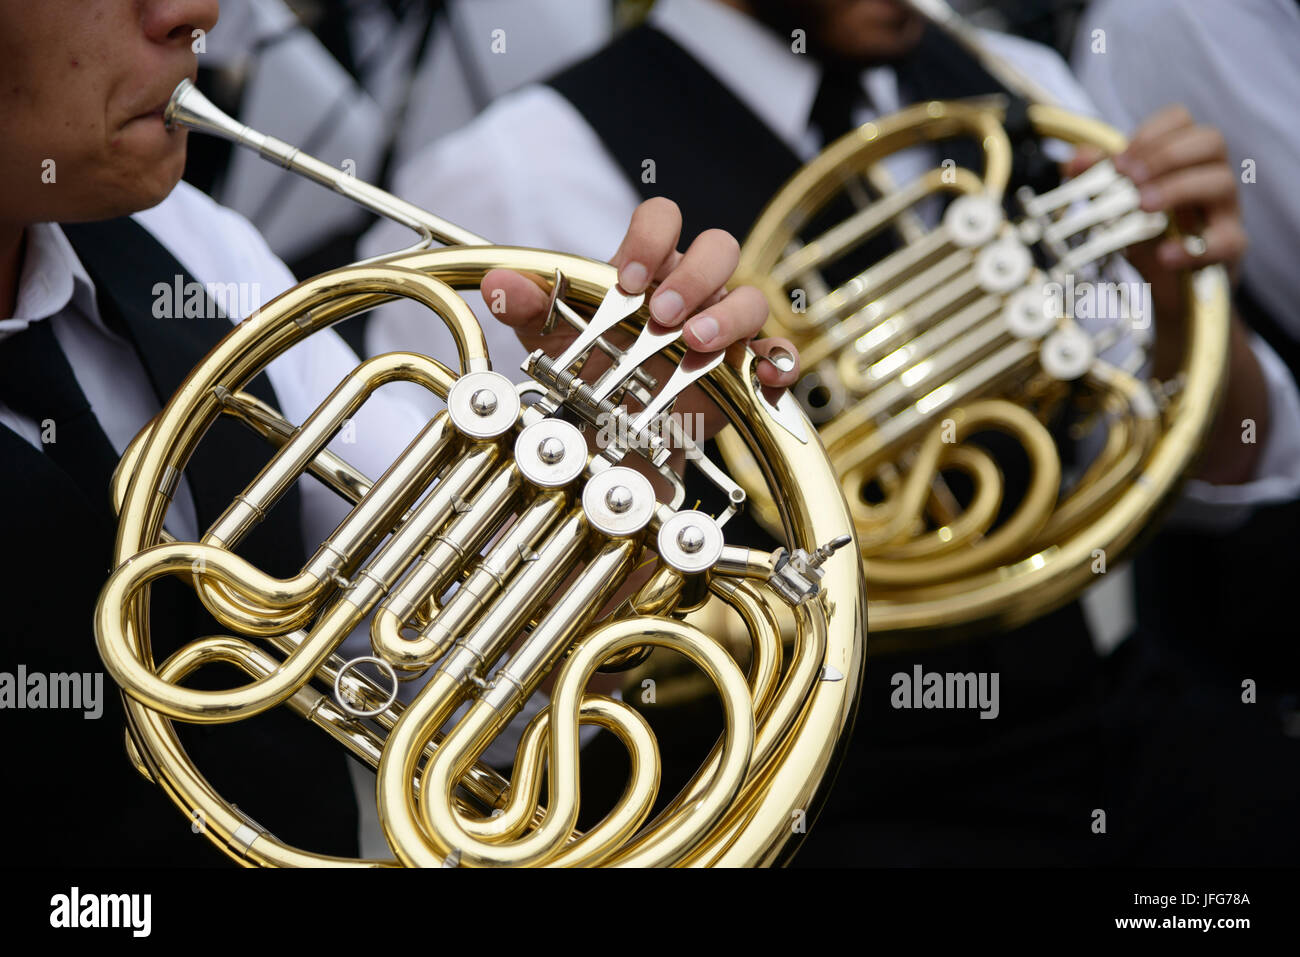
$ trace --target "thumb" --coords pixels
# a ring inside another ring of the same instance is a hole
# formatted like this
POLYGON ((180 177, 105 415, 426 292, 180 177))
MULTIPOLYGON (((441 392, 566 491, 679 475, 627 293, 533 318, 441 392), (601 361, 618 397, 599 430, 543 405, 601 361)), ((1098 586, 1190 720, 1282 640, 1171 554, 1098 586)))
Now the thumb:
POLYGON ((1072 157, 1063 166, 1063 176, 1068 179, 1079 175, 1106 157, 1106 153, 1097 147, 1087 144, 1078 147, 1072 157))
POLYGON ((526 328, 533 324, 539 325, 544 321, 549 297, 539 286, 526 276, 506 269, 493 269, 484 276, 480 288, 483 298, 489 309, 498 320, 521 331, 531 331, 526 328))

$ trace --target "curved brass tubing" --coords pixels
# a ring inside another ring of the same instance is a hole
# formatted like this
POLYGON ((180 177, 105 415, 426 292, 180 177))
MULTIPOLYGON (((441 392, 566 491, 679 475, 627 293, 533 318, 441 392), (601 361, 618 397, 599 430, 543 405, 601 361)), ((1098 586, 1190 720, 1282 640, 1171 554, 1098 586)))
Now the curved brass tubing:
MULTIPOLYGON (((186 83, 174 95, 166 120, 224 135, 434 238, 473 245, 408 251, 327 273, 291 289, 230 330, 129 448, 112 485, 120 519, 112 572, 95 613, 96 640, 109 673, 124 691, 129 759, 226 855, 247 866, 500 864, 771 864, 795 849, 790 813, 815 806, 843 748, 861 680, 866 609, 860 564, 850 550, 833 548, 853 535, 834 473, 796 407, 758 387, 752 352, 698 380, 781 493, 774 502, 792 557, 729 545, 702 570, 678 572, 664 565, 634 592, 628 578, 644 551, 657 552, 662 525, 682 514, 616 484, 594 498, 592 484, 612 478, 613 459, 585 456, 577 472, 548 486, 549 449, 517 445, 532 424, 564 435, 566 417, 585 415, 580 391, 545 384, 550 373, 534 367, 536 405, 518 405, 490 368, 482 332, 460 295, 494 269, 512 269, 555 293, 554 310, 579 331, 619 307, 618 330, 636 337, 649 321, 643 304, 618 292, 615 267, 562 253, 496 246, 221 115, 186 83), (174 724, 237 721, 283 703, 376 771, 376 806, 396 861, 339 859, 288 846, 217 794, 186 754, 174 724), (594 670, 659 644, 683 652, 718 683, 728 731, 688 802, 654 824, 646 822, 659 782, 659 748, 648 726, 630 707, 584 690, 594 670), (457 341, 459 370, 413 353, 393 353, 364 363, 299 427, 241 391, 276 358, 318 331, 398 297, 419 301, 447 323, 457 341), (275 450, 270 462, 198 542, 176 542, 162 529, 174 488, 211 423, 231 414, 266 437, 275 450), (299 573, 283 580, 267 574, 232 551, 299 476, 311 472, 351 504, 352 510, 299 573), (413 381, 446 399, 450 411, 437 415, 380 477, 372 480, 324 448, 340 426, 384 382, 413 381), (575 832, 578 780, 577 729, 583 722, 608 728, 625 743, 635 769, 613 811, 586 833, 575 832), (150 586, 164 574, 186 579, 231 635, 193 639, 160 665, 154 659, 150 628, 174 626, 151 618, 150 586), (702 598, 732 603, 754 637, 749 684, 726 646, 671 618, 702 598), (510 782, 477 759, 550 674, 557 677, 551 706, 527 727, 510 782), (339 655, 344 640, 373 613, 370 640, 389 687, 339 655), (209 662, 233 663, 249 680, 222 692, 184 687, 185 676, 209 662), (799 627, 794 659, 783 663, 773 604, 789 602, 799 627), (396 702, 397 681, 423 671, 423 682, 409 706, 396 702), (599 515, 621 515, 626 492, 637 505, 640 525, 599 515), (536 805, 543 766, 552 786, 545 808, 536 805), (486 384, 457 393, 469 375, 486 384), (610 620, 592 623, 605 607, 617 608, 610 620), (466 715, 443 728, 466 701, 466 715)), ((686 348, 671 341, 658 354, 680 364, 686 348)), ((660 386, 640 371, 633 394, 660 386)), ((689 567, 691 550, 681 539, 677 564, 689 567)))
POLYGON ((621 808, 606 818, 607 825, 586 834, 576 849, 558 847, 577 816, 578 719, 584 688, 604 657, 644 643, 669 648, 688 657, 706 672, 718 687, 726 720, 722 763, 699 798, 674 824, 674 829, 655 844, 655 852, 618 861, 623 865, 670 864, 723 814, 743 782, 753 745, 754 725, 750 699, 743 675, 726 652, 711 639, 686 624, 668 619, 644 619, 609 623, 581 640, 559 673, 550 708, 551 793, 546 821, 525 838, 507 845, 480 840, 463 827, 445 801, 434 802, 429 796, 449 794, 465 765, 472 760, 492 724, 501 720, 481 704, 452 733, 426 771, 421 806, 435 853, 444 857, 456 852, 462 864, 537 864, 555 853, 557 863, 591 863, 631 833, 649 811, 658 777, 633 770, 635 814, 621 808))
MULTIPOLYGON (((992 209, 1008 209, 1011 151, 1003 124, 1006 98, 992 97, 964 101, 921 103, 865 125, 833 143, 785 184, 762 212, 742 247, 739 275, 765 289, 771 311, 766 334, 790 337, 801 350, 809 408, 841 479, 859 534, 877 650, 896 651, 918 640, 946 640, 1017 625, 1063 604, 1094 579, 1090 569, 1097 548, 1114 561, 1126 553, 1167 507, 1209 431, 1222 390, 1229 315, 1226 276, 1216 267, 1186 274, 1187 315, 1160 319, 1185 324, 1188 345, 1176 377, 1180 387, 1162 408, 1140 378, 1095 356, 1084 377, 1058 384, 1081 389, 1055 396, 1056 403, 1094 394, 1109 430, 1095 459, 1063 493, 1056 441, 1032 415, 995 416, 988 423, 1018 438, 1031 464, 1031 490, 1009 520, 995 527, 1004 487, 997 463, 975 447, 937 441, 936 434, 985 401, 1033 409, 1044 394, 1038 341, 1007 324, 1012 294, 979 277, 978 257, 994 239, 970 240, 949 218, 930 229, 912 207, 939 194, 989 198, 992 209), (944 166, 901 185, 890 182, 883 161, 909 146, 953 138, 969 141, 981 152, 981 169, 944 166), (830 282, 821 272, 872 236, 892 228, 902 247, 847 279, 830 282), (958 510, 939 474, 943 470, 963 471, 970 478, 974 497, 958 510), (836 196, 854 200, 859 209, 829 228, 819 219, 836 196), (854 184, 874 190, 868 202, 854 184)), ((1019 218, 996 220, 992 238, 1031 250, 1037 257, 1022 288, 1036 289, 1061 278, 1044 261, 1067 261, 1091 242, 1093 220, 1078 211, 1103 187, 1115 202, 1127 196, 1123 180, 1100 164, 1094 186, 1033 206, 1043 196, 1017 191, 1019 218)), ((1038 137, 1120 153, 1126 145, 1122 134, 1102 123, 1041 102, 1030 102, 1027 116, 1038 137)), ((762 466, 736 434, 723 433, 717 443, 760 521, 773 529, 778 518, 762 466)))
MULTIPOLYGON (((632 771, 628 783, 613 809, 597 830, 575 838, 560 856, 549 861, 550 865, 588 863, 568 854, 579 840, 592 841, 602 830, 630 834, 642 823, 659 785, 659 749, 652 730, 639 713, 624 703, 602 695, 588 694, 582 699, 579 722, 603 727, 617 735, 628 750, 632 771)), ((512 786, 506 803, 497 814, 486 818, 457 813, 457 827, 480 841, 499 843, 515 840, 527 827, 540 825, 535 813, 548 758, 550 738, 550 711, 548 707, 534 716, 523 732, 511 777, 512 786)))
MULTIPOLYGON (((955 442, 961 442, 972 433, 985 428, 997 428, 1015 436, 1030 456, 1030 481, 1022 501, 1005 523, 993 533, 965 543, 979 547, 903 561, 873 557, 872 539, 862 547, 867 575, 885 588, 951 582, 979 569, 995 566, 1020 553, 1026 541, 1033 539, 1048 521, 1060 491, 1061 473, 1060 462, 1052 436, 1030 412, 1004 400, 985 400, 953 411, 951 417, 955 424, 955 442)), ((915 490, 900 507, 900 515, 891 538, 888 527, 876 541, 892 545, 899 532, 918 519, 932 480, 938 474, 941 458, 947 444, 944 440, 945 427, 941 424, 932 431, 908 473, 906 489, 915 490)))

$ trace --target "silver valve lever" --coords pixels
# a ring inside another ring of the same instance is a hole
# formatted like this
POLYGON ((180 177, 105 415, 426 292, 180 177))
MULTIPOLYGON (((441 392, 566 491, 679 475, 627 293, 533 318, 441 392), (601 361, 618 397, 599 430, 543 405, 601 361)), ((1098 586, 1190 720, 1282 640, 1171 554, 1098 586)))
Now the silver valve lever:
POLYGON ((688 352, 666 383, 649 405, 644 408, 631 423, 632 433, 640 433, 656 418, 688 387, 721 364, 725 356, 725 352, 707 354, 688 352))
POLYGON ((1036 195, 1026 189, 1017 192, 1027 215, 1033 218, 1043 218, 1069 207, 1077 202, 1091 200, 1125 179, 1114 167, 1110 159, 1103 159, 1087 170, 1052 190, 1036 195))
POLYGON ((647 322, 636 341, 599 379, 593 387, 594 397, 598 401, 608 398, 645 362, 682 337, 682 327, 671 328, 662 326, 652 320, 647 322))
POLYGON ((769 580, 769 585, 791 604, 800 604, 816 596, 820 590, 820 582, 826 571, 820 566, 839 549, 850 543, 853 539, 850 535, 844 534, 815 549, 811 555, 800 547, 791 553, 781 555, 769 580))
MULTIPOLYGON (((608 342, 604 335, 641 307, 645 297, 643 293, 632 297, 614 288, 608 290, 595 314, 589 322, 578 316, 562 299, 568 280, 557 269, 544 331, 554 329, 556 315, 561 316, 580 333, 560 357, 554 358, 542 350, 535 350, 520 367, 546 389, 555 393, 561 401, 572 398, 581 386, 586 404, 598 410, 605 396, 596 397, 593 388, 584 384, 569 370, 594 347, 601 348, 614 362, 614 368, 626 368, 626 354, 608 342)), ((637 364, 623 378, 634 379, 641 386, 653 388, 656 381, 637 364)), ((639 390, 633 385, 633 392, 639 395, 639 390)))
MULTIPOLYGON (((839 549, 850 543, 852 539, 849 534, 843 534, 833 539, 828 543, 817 548, 811 556, 807 556, 806 569, 810 571, 817 569, 839 549)), ((807 554, 798 549, 797 554, 807 554)))
MULTIPOLYGON (((611 287, 595 314, 576 339, 553 365, 557 372, 565 372, 594 345, 598 339, 640 308, 645 298, 644 294, 629 295, 611 287)), ((557 299, 557 308, 561 303, 557 299)))
MULTIPOLYGON (((649 428, 686 388, 718 366, 725 357, 725 352, 706 354, 688 352, 659 392, 655 395, 626 427, 627 444, 648 451, 647 457, 654 466, 660 467, 668 460, 670 452, 661 435, 652 433, 649 428)), ((652 345, 656 339, 669 341, 680 336, 679 330, 675 336, 667 333, 652 333, 648 336, 644 335, 637 345, 652 345)), ((612 445, 602 450, 602 454, 611 461, 620 461, 627 449, 621 445, 612 445)), ((621 419, 626 413, 620 408, 613 414, 621 419)))
MULTIPOLYGON (((666 327, 652 321, 648 321, 628 350, 616 353, 614 363, 592 386, 584 383, 568 370, 593 346, 603 344, 602 336, 639 308, 645 295, 630 296, 612 288, 590 321, 560 357, 554 360, 539 350, 530 355, 523 369, 587 421, 603 427, 602 420, 610 416, 625 423, 626 411, 610 400, 612 396, 632 379, 644 377, 643 364, 682 338, 682 329, 666 327)), ((633 421, 619 431, 635 438, 628 443, 648 450, 647 459, 658 468, 669 456, 661 437, 648 434, 647 429, 675 400, 688 387, 721 364, 726 352, 700 354, 688 351, 657 395, 641 397, 645 405, 633 421)), ((605 449, 605 457, 617 463, 628 449, 619 446, 605 449)), ((561 304, 558 297, 552 297, 552 309, 558 309, 561 304)))

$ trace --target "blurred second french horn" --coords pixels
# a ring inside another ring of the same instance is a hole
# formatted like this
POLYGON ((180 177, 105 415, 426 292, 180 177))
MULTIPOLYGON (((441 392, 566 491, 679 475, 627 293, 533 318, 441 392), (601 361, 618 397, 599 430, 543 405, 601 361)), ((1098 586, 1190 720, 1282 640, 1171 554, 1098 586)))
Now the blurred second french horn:
MULTIPOLYGON (((1159 317, 1163 329, 1184 325, 1186 349, 1163 368, 1149 361, 1154 332, 1149 297, 1121 251, 1174 230, 1165 216, 1141 211, 1138 190, 1107 158, 1069 181, 1011 190, 1014 144, 1006 126, 1009 96, 921 103, 851 131, 796 174, 767 205, 744 244, 738 276, 764 289, 772 309, 767 334, 790 337, 799 347, 805 372, 794 393, 819 429, 854 516, 868 588, 873 650, 1020 624, 1068 601, 1123 556, 1170 502, 1208 435, 1225 381, 1230 286, 1218 266, 1185 274, 1185 315, 1159 317), (939 162, 905 182, 894 165, 903 150, 932 143, 939 162), (958 142, 973 161, 957 162, 958 142)), ((941 4, 925 3, 925 12, 957 35, 999 79, 1022 94, 1029 139, 1098 147, 1108 158, 1124 150, 1123 135, 1101 122, 1058 108, 986 50, 941 4)), ((757 468, 733 434, 720 438, 724 457, 770 524, 776 514, 761 492, 757 468)))

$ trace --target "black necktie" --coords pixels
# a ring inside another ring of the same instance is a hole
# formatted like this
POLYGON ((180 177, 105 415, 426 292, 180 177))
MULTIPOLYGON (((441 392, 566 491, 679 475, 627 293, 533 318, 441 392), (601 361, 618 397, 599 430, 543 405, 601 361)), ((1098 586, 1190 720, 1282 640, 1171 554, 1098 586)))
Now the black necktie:
MULTIPOLYGON (((824 68, 821 82, 811 111, 810 126, 822 136, 822 149, 855 128, 854 114, 870 102, 861 82, 860 72, 843 66, 829 65, 824 68)), ((833 286, 839 285, 878 262, 897 249, 898 243, 890 230, 885 230, 853 248, 839 259, 827 263, 823 269, 823 278, 833 286)), ((835 195, 807 225, 802 234, 806 240, 822 234, 854 213, 856 207, 844 193, 835 195)), ((862 180, 861 185, 870 197, 874 198, 875 192, 862 180)))
POLYGON ((826 66, 810 114, 810 125, 821 134, 823 148, 855 127, 854 114, 869 102, 862 85, 859 72, 846 67, 826 66))
POLYGON ((109 486, 118 456, 93 414, 90 404, 77 382, 67 358, 54 336, 50 319, 33 322, 24 330, 0 340, 0 399, 17 413, 34 420, 42 430, 42 449, 83 491, 94 507, 110 515, 109 486))

